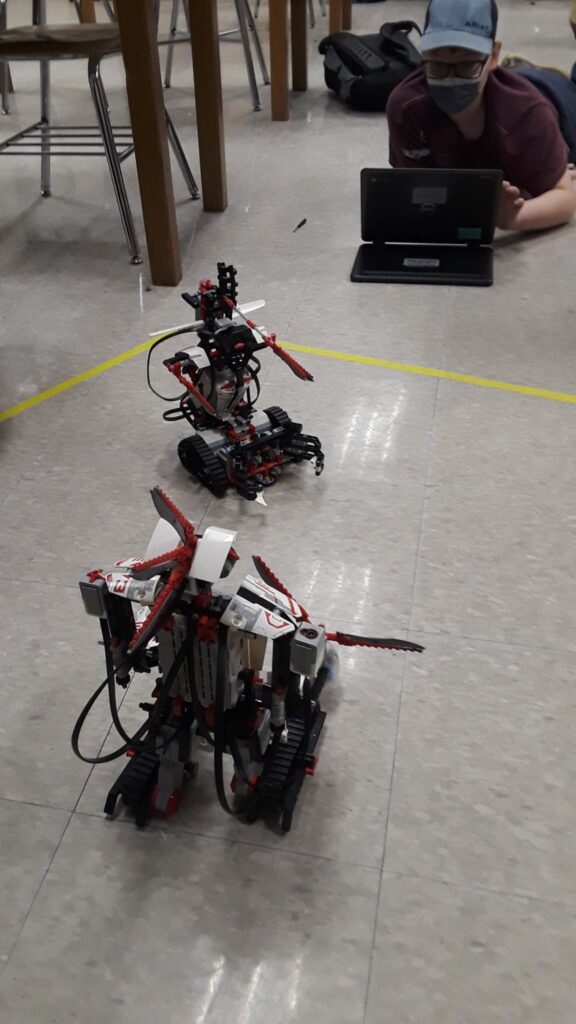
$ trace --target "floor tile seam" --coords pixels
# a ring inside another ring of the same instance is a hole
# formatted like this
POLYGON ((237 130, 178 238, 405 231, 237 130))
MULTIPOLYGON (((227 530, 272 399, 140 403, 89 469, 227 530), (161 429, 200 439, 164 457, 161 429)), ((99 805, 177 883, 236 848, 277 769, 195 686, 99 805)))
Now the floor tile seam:
POLYGON ((52 448, 61 429, 66 426, 71 417, 77 414, 79 406, 89 397, 96 386, 100 378, 96 377, 91 380, 84 382, 87 389, 84 393, 79 393, 76 400, 71 399, 67 408, 62 417, 50 432, 46 439, 43 451, 48 451, 52 448))
MULTIPOLYGON (((57 418, 57 422, 55 422, 48 435, 43 436, 40 449, 43 456, 52 450, 57 440, 57 437, 62 428, 66 426, 70 418, 76 415, 80 406, 85 400, 89 398, 95 386, 100 378, 96 377, 90 381, 84 382, 87 388, 83 394, 80 388, 76 388, 68 389, 72 392, 76 391, 76 397, 71 399, 61 418, 57 418)), ((6 495, 3 496, 1 506, 18 490, 24 479, 26 471, 22 471, 19 475, 18 480, 6 495)), ((23 452, 23 459, 29 458, 29 454, 23 452)))
POLYGON ((64 590, 76 591, 79 584, 64 583, 60 581, 49 581, 37 578, 33 579, 14 577, 3 574, 3 580, 10 583, 16 583, 22 585, 38 585, 52 589, 56 588, 64 590))
POLYGON ((397 749, 398 745, 404 684, 407 668, 407 654, 403 662, 398 695, 396 719, 390 771, 390 781, 388 787, 386 813, 384 824, 382 851, 379 868, 378 890, 375 903, 374 918, 364 999, 363 1016, 363 1023, 367 1018, 371 983, 375 952, 385 861, 388 829, 393 793, 397 749))
POLYGON ((408 622, 408 629, 412 630, 412 624, 418 577, 418 573, 424 526, 424 519, 428 498, 428 491, 431 469, 431 453, 434 440, 440 380, 436 380, 429 432, 426 457, 426 469, 422 489, 422 498, 419 517, 418 534, 416 540, 416 546, 411 590, 410 594, 408 622))
MULTIPOLYGON (((537 644, 522 640, 514 640, 510 638, 501 639, 449 629, 445 630, 426 628, 410 625, 406 622, 396 622, 387 627, 389 632, 400 633, 404 632, 413 636, 428 636, 441 639, 462 640, 480 643, 503 648, 518 648, 528 651, 539 651, 572 656, 576 653, 573 648, 558 645, 546 644, 537 644)), ((77 583, 66 583, 57 580, 48 582, 42 579, 8 575, 4 574, 3 579, 8 583, 14 583, 26 586, 36 586, 55 588, 61 590, 77 591, 77 583)), ((196 521, 197 528, 201 529, 204 525, 212 507, 218 507, 219 500, 210 496, 207 500, 206 508, 200 517, 196 521)), ((351 618, 331 618, 330 622, 336 626, 356 626, 362 623, 363 619, 351 618)))
MULTIPOLYGON (((287 857, 310 859, 333 865, 344 869, 350 867, 380 875, 380 868, 378 864, 372 864, 355 860, 345 860, 302 850, 286 849, 281 848, 282 837, 278 835, 278 845, 253 842, 240 838, 220 835, 188 828, 171 822, 164 824, 149 823, 146 827, 149 831, 158 834, 184 835, 217 843, 222 843, 232 846, 244 846, 253 849, 281 854, 287 857)), ((103 814, 77 809, 70 813, 75 817, 103 821, 108 821, 107 817, 103 814)), ((109 821, 111 827, 120 826, 137 831, 134 820, 118 818, 109 821)))
MULTIPOLYGON (((460 291, 459 286, 452 286, 448 288, 447 297, 444 326, 447 327, 451 322, 457 302, 457 297, 460 291)), ((440 369, 446 370, 446 359, 447 355, 445 343, 442 343, 440 353, 440 369)), ((441 337, 443 342, 447 335, 447 331, 443 330, 441 337)))
POLYGON ((9 489, 5 491, 0 500, 0 508, 3 508, 5 506, 12 495, 19 487, 23 477, 25 471, 21 471, 18 475, 17 479, 16 479, 10 484, 9 489))
POLYGON ((446 631, 426 629, 411 626, 403 628, 412 636, 426 636, 470 641, 505 648, 520 648, 527 651, 538 651, 575 656, 575 650, 569 647, 533 644, 519 640, 515 641, 509 639, 501 640, 473 634, 469 634, 450 630, 446 631))
MULTIPOLYGON (((349 625, 353 624, 357 625, 365 621, 365 614, 361 613, 356 617, 335 615, 330 617, 330 625, 349 625)), ((396 619, 386 619, 386 632, 408 632, 408 628, 407 623, 400 621, 400 616, 396 619)), ((323 611, 316 609, 313 604, 309 606, 320 616, 325 615, 323 611)), ((310 613, 310 608, 307 609, 310 613)))
MULTIPOLYGON (((95 766, 92 764, 73 808, 74 809, 65 811, 67 818, 59 840, 54 849, 45 870, 32 898, 30 905, 0 970, 0 986, 5 972, 36 902, 70 825, 77 813, 76 809, 89 781, 95 766)), ((98 752, 100 754, 106 742, 112 728, 112 723, 106 733, 98 752)), ((127 695, 123 695, 122 702, 127 695)))
POLYGON ((0 794, 0 804, 5 803, 15 805, 32 807, 38 809, 48 810, 68 814, 73 813, 74 808, 37 801, 22 799, 15 797, 11 797, 0 794))
MULTIPOLYGON (((394 788, 394 782, 396 767, 396 759, 399 737, 402 703, 407 666, 407 657, 405 657, 403 665, 399 691, 392 760, 386 817, 384 827, 383 846, 380 867, 380 874, 374 916, 374 921, 364 1002, 363 1017, 363 1023, 367 1020, 369 1005, 370 991, 375 955, 377 932, 382 892, 382 887, 385 867, 388 831, 394 788)), ((408 630, 412 617, 417 576, 418 560, 423 529, 424 512, 427 498, 427 488, 430 471, 430 453, 433 441, 439 385, 439 381, 436 382, 432 412, 430 422, 426 470, 422 491, 422 497, 414 563, 408 622, 408 630)))
POLYGON ((396 878, 409 881, 411 880, 427 882, 444 886, 448 888, 463 889, 478 893, 483 893, 525 903, 530 902, 550 906, 576 910, 576 900, 568 900, 555 899, 519 890, 511 890, 488 886, 474 882, 443 878, 438 876, 422 874, 414 872, 404 872, 392 870, 386 872, 385 868, 383 874, 391 878, 396 878))
POLYGON ((45 881, 51 869, 53 863, 73 818, 73 812, 69 810, 66 823, 63 828, 59 839, 50 857, 47 865, 37 886, 27 911, 0 969, 0 987, 5 973, 29 918, 32 912, 45 881))

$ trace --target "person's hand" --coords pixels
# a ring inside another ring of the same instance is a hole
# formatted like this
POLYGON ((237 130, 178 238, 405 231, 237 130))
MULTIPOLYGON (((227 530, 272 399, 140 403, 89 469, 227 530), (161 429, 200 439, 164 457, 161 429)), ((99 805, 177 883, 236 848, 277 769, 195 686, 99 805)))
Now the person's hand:
POLYGON ((515 227, 519 212, 524 205, 525 201, 522 197, 518 188, 507 181, 503 181, 499 207, 496 222, 498 227, 505 230, 510 230, 515 227))

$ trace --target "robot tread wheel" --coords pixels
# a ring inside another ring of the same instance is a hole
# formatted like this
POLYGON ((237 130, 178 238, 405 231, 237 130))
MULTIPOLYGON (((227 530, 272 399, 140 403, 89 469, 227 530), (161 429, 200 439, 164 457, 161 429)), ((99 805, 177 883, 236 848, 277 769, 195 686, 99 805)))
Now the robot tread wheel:
POLYGON ((268 417, 274 427, 285 427, 291 424, 291 420, 287 412, 280 407, 273 406, 265 409, 264 412, 268 417))
POLYGON ((201 436, 197 434, 183 439, 178 444, 178 456, 185 469, 207 487, 217 497, 222 496, 228 488, 229 483, 225 469, 220 459, 210 448, 201 436))

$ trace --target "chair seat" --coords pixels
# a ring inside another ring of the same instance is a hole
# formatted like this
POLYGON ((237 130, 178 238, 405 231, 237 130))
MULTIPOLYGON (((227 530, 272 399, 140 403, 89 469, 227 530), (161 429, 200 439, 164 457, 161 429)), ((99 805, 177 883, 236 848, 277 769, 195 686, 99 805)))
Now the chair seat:
POLYGON ((13 28, 0 33, 0 60, 53 60, 96 57, 121 51, 120 33, 115 25, 99 24, 66 24, 62 25, 26 26, 13 28))

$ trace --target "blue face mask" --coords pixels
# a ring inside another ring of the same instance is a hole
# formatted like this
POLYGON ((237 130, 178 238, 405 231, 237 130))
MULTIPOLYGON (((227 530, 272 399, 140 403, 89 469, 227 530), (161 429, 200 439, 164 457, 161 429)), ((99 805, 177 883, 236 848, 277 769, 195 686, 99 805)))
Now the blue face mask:
POLYGON ((480 79, 469 79, 452 77, 439 80, 427 79, 428 90, 432 99, 441 110, 448 115, 461 113, 471 105, 478 96, 480 91, 480 79))

